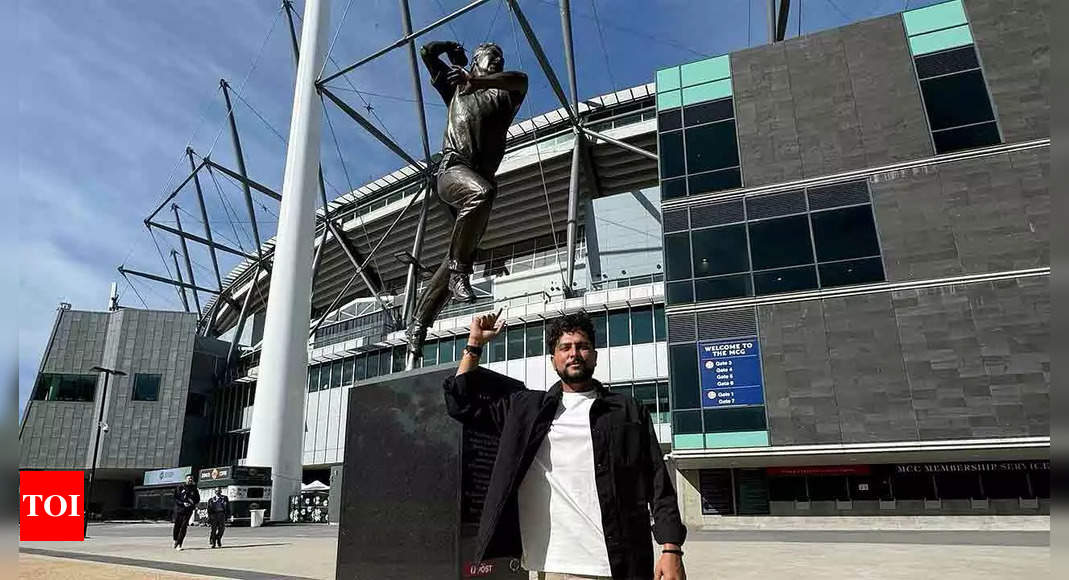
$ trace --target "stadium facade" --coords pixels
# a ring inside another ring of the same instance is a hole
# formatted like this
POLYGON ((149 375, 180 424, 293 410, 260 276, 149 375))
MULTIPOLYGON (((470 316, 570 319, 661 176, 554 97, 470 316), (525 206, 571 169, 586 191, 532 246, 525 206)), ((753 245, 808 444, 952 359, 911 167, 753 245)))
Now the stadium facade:
MULTIPOLYGON (((727 515, 996 514, 1049 513, 1050 407, 1049 0, 957 0, 656 71, 655 82, 581 102, 586 126, 615 140, 658 152, 659 162, 601 141, 587 147, 573 285, 565 289, 567 198, 574 133, 563 108, 513 125, 498 178, 500 190, 473 280, 479 302, 446 307, 428 334, 423 366, 456 364, 473 313, 504 307, 509 329, 486 349, 485 364, 538 390, 556 380, 544 353, 544 325, 561 314, 584 309, 596 318, 601 382, 638 398, 653 414, 662 446, 677 469, 684 519, 696 526, 727 515)), ((242 464, 247 450, 269 276, 250 259, 228 274, 223 295, 208 305, 203 317, 122 309, 108 314, 61 310, 20 435, 22 468, 86 468, 96 402, 49 400, 53 373, 78 373, 101 357, 125 366, 129 376, 114 378, 105 409, 109 468, 128 470, 242 464), (215 336, 244 324, 243 310, 252 321, 252 341, 209 387, 192 388, 211 361, 195 362, 198 345, 218 354, 215 336), (158 369, 164 359, 177 370, 167 401, 131 404, 137 373, 158 369), (116 358, 109 320, 130 317, 116 327, 165 336, 143 358, 116 358), (190 413, 204 424, 205 439, 187 434, 190 413), (167 420, 166 435, 134 435, 167 420), (197 393, 204 405, 183 402, 197 393)), ((334 200, 328 206, 351 245, 364 255, 392 227, 373 262, 386 290, 377 298, 351 282, 354 272, 342 248, 317 229, 318 265, 313 285, 303 456, 307 479, 322 478, 347 459, 343 448, 348 392, 404 368, 403 336, 379 300, 398 310, 417 218, 420 173, 410 165, 334 200)), ((451 216, 436 204, 429 209, 421 264, 435 264, 445 253, 451 216)))

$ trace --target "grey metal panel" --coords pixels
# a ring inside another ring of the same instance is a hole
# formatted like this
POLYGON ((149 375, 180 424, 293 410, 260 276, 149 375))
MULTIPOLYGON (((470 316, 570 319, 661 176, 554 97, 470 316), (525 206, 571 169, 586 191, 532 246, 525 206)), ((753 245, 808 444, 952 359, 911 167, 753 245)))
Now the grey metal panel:
POLYGON ((895 441, 917 439, 917 424, 913 412, 890 294, 871 294, 825 300, 824 305, 824 319, 828 352, 844 442, 895 441))
POLYGON ((843 46, 851 80, 854 107, 860 126, 865 155, 869 165, 878 165, 926 157, 934 153, 920 93, 915 77, 914 67, 900 15, 891 15, 857 23, 840 29, 843 46))
POLYGON ((979 51, 986 81, 995 106, 1005 142, 1011 143, 1050 136, 1050 46, 1051 0, 966 0, 965 5, 975 42, 979 51))
POLYGON ((1049 266, 1050 201, 1047 180, 1049 173, 1049 148, 1036 149, 964 160, 902 172, 878 175, 870 181, 874 208, 888 281, 901 281, 1049 266))
POLYGON ((759 306, 766 404, 773 444, 781 445, 845 442, 928 440, 1050 435, 1050 313, 1049 280, 1045 275, 1004 280, 969 283, 813 301, 759 306))
POLYGON ((731 66, 737 129, 743 184, 749 187, 803 178, 802 163, 794 101, 791 91, 791 81, 784 42, 772 45, 740 51, 731 55, 731 66))
POLYGON ((761 331, 761 351, 764 373, 766 408, 773 445, 782 445, 842 442, 842 434, 824 327, 824 310, 821 301, 776 304, 758 307, 758 314, 761 331))

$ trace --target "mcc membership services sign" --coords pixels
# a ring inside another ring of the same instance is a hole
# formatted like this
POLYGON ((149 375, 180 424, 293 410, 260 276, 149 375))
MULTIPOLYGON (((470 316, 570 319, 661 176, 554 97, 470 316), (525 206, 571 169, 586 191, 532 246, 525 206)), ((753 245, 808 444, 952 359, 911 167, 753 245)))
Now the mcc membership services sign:
POLYGON ((697 343, 703 408, 727 408, 764 404, 763 383, 759 344, 756 336, 737 339, 717 341, 701 341, 697 343))

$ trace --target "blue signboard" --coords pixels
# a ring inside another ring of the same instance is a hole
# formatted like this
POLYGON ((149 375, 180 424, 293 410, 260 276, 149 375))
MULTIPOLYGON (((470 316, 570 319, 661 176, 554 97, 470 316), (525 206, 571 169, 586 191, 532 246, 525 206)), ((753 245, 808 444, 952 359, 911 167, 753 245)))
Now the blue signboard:
POLYGON ((762 373, 759 344, 756 337, 722 341, 702 341, 698 343, 702 404, 702 408, 724 408, 764 404, 762 373))

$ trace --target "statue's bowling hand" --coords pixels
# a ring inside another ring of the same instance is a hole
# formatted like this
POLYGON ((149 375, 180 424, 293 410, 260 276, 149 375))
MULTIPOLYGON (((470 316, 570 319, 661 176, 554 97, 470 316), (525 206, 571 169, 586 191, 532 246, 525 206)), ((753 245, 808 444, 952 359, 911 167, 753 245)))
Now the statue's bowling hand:
POLYGON ((473 344, 481 346, 487 343, 500 333, 504 326, 504 319, 500 319, 501 312, 500 308, 496 313, 491 313, 475 316, 472 321, 469 334, 469 344, 473 344))
POLYGON ((468 64, 468 60, 462 45, 455 43, 450 43, 451 45, 447 51, 447 55, 452 65, 460 67, 466 66, 468 64))
POLYGON ((447 76, 447 80, 459 90, 461 94, 467 94, 473 91, 470 81, 470 75, 467 70, 458 66, 453 66, 450 70, 447 76))

